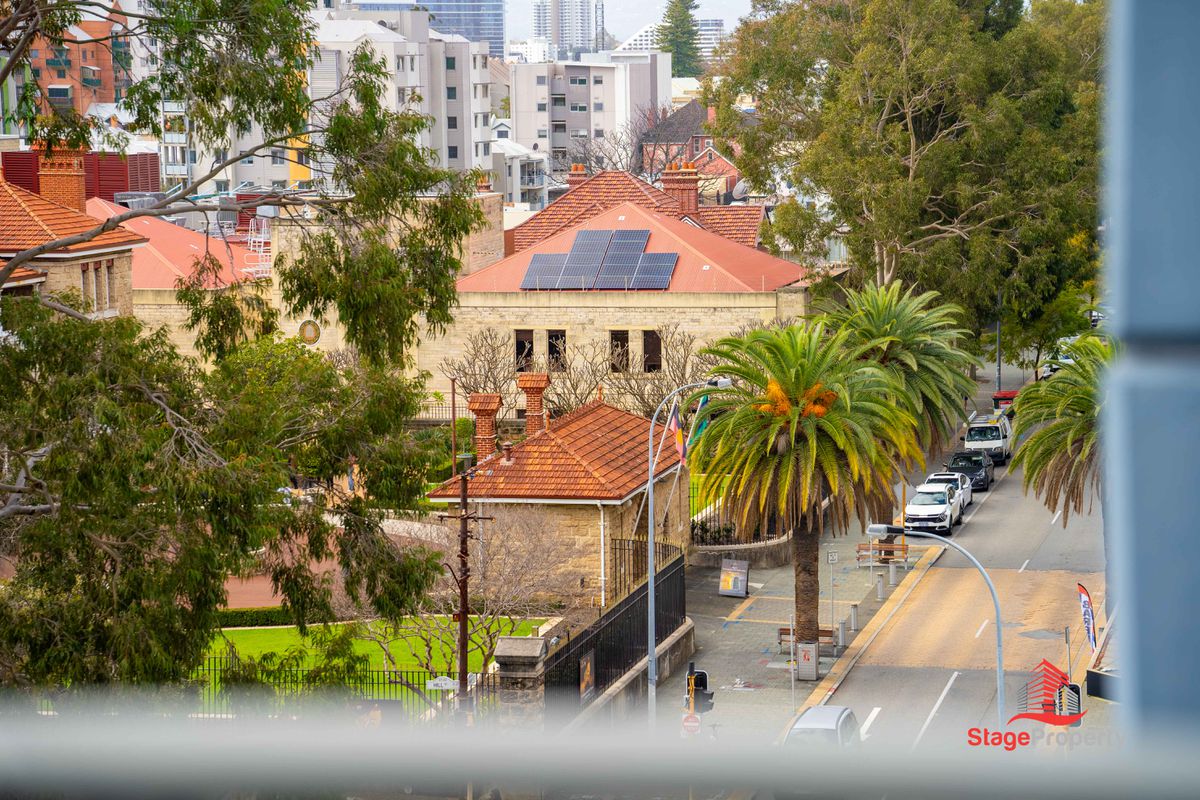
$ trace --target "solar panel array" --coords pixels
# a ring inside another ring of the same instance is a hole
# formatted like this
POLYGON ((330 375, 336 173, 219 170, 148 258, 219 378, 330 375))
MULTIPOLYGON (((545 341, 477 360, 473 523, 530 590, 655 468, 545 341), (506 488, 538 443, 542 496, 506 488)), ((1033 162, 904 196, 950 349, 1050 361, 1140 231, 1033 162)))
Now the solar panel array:
POLYGON ((644 253, 649 236, 649 230, 588 230, 578 232, 570 252, 563 254, 536 254, 532 258, 521 286, 523 290, 610 290, 667 289, 679 258, 677 253, 644 253))

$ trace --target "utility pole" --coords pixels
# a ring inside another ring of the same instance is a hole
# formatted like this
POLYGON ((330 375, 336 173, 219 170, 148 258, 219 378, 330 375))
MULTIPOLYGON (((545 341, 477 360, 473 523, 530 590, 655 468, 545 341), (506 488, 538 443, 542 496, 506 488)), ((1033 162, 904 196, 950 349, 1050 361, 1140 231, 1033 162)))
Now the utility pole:
POLYGON ((456 378, 450 378, 451 396, 451 440, 452 460, 451 458, 452 478, 457 474, 457 450, 456 433, 457 427, 456 384, 456 378))
POLYGON ((459 592, 458 629, 458 686, 457 695, 461 704, 462 700, 468 697, 469 687, 468 655, 469 633, 469 587, 470 571, 469 558, 470 522, 477 520, 490 520, 492 517, 482 517, 468 510, 468 491, 469 481, 474 475, 475 470, 470 465, 471 455, 465 452, 457 457, 464 462, 464 467, 460 473, 459 510, 456 514, 440 515, 441 519, 456 518, 459 522, 459 550, 458 555, 459 565, 453 576, 459 592))
POLYGON ((996 386, 995 391, 999 393, 1002 389, 1001 382, 1001 327, 1002 305, 1003 290, 1001 287, 998 291, 997 319, 996 324, 996 386))

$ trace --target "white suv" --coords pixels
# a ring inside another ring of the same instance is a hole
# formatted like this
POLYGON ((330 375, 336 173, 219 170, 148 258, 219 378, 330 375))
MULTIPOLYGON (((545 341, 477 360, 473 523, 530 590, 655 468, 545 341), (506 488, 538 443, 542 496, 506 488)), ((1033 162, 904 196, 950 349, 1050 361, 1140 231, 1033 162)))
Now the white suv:
POLYGON ((926 530, 938 533, 950 533, 953 527, 961 522, 963 513, 962 495, 953 485, 941 484, 922 484, 916 488, 915 493, 909 497, 904 514, 904 527, 919 530, 926 530))
POLYGON ((990 416, 973 420, 962 438, 966 450, 984 450, 996 464, 1006 463, 1011 457, 1013 446, 1013 433, 1011 424, 1005 414, 995 414, 990 416))

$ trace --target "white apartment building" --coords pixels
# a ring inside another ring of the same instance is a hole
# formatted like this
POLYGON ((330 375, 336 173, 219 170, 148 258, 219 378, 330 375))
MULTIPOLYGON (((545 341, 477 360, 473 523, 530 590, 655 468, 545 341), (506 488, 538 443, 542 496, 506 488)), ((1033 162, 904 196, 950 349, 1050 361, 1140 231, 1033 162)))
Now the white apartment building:
POLYGON ((549 154, 536 152, 508 138, 498 138, 492 143, 493 165, 492 170, 493 180, 492 189, 502 194, 504 204, 525 204, 532 212, 546 207, 550 181, 549 154))
POLYGON ((588 54, 580 61, 511 65, 512 140, 538 153, 550 153, 552 173, 560 174, 568 171, 570 154, 579 140, 603 138, 630 125, 637 114, 668 106, 671 101, 671 58, 666 52, 588 54))
MULTIPOLYGON (((697 19, 698 33, 697 44, 700 57, 703 61, 709 62, 713 59, 716 49, 725 40, 725 23, 723 19, 697 19)), ((652 50, 656 49, 661 22, 653 22, 644 26, 617 47, 616 50, 624 52, 652 50)))
POLYGON ((532 0, 533 37, 547 40, 550 44, 550 55, 556 58, 567 58, 574 57, 581 53, 594 52, 600 49, 603 44, 604 28, 604 0, 532 0))
POLYGON ((528 39, 512 41, 508 43, 506 56, 509 61, 519 63, 540 63, 552 60, 551 44, 549 38, 537 36, 528 39))

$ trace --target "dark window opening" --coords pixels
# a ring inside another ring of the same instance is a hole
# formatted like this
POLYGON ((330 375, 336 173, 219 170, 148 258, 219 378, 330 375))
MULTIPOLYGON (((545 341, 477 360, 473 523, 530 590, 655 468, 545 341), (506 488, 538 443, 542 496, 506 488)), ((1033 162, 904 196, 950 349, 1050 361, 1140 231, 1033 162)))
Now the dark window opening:
POLYGON ((548 347, 549 367, 551 371, 556 371, 560 372, 566 369, 567 354, 566 350, 567 346, 566 330, 550 330, 548 333, 548 347))
POLYGON ((661 337, 657 331, 649 330, 643 332, 643 371, 649 373, 662 371, 662 348, 661 337))
POLYGON ((530 370, 534 354, 533 330, 515 330, 515 355, 516 371, 523 372, 530 370))
POLYGON ((629 332, 625 330, 610 331, 610 368, 612 372, 624 372, 629 370, 629 332))

